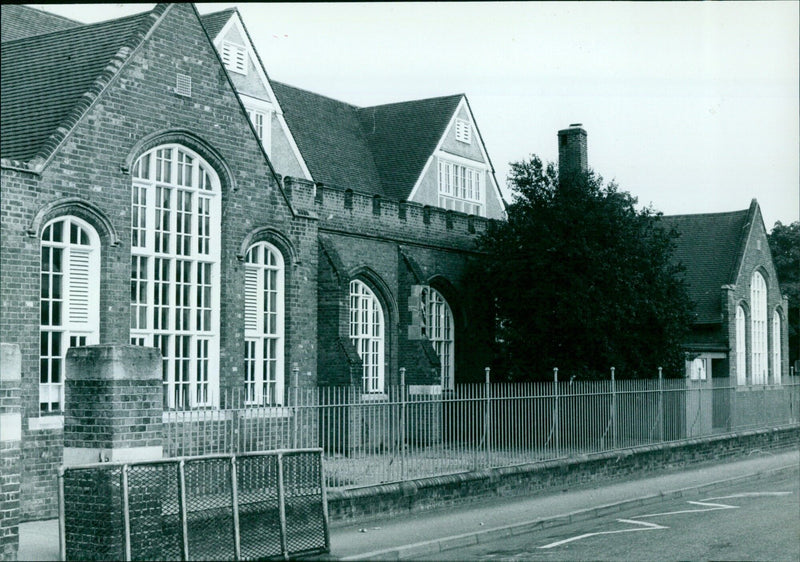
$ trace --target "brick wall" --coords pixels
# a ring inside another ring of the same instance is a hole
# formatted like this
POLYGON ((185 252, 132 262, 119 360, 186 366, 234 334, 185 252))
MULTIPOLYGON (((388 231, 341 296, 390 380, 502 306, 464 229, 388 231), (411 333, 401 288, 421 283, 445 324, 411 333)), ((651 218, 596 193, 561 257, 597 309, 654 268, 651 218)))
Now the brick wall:
POLYGON ((344 524, 392 515, 437 508, 500 496, 547 494, 566 487, 595 486, 605 483, 642 477, 667 471, 737 458, 745 458, 755 452, 786 450, 800 446, 800 428, 795 427, 744 432, 734 435, 697 439, 686 442, 656 446, 639 447, 577 459, 551 461, 535 464, 434 477, 414 481, 341 491, 329 491, 327 495, 330 519, 344 524))
POLYGON ((773 345, 772 313, 777 308, 782 309, 782 364, 780 368, 783 377, 789 376, 787 302, 782 296, 778 282, 777 273, 774 267, 760 211, 757 206, 750 216, 749 234, 745 243, 745 251, 739 267, 739 274, 734 285, 727 286, 722 289, 723 309, 723 331, 730 343, 730 356, 729 369, 731 380, 736 381, 737 374, 736 349, 736 308, 741 303, 745 303, 747 334, 746 348, 748 384, 751 378, 751 337, 750 296, 752 275, 756 271, 761 272, 767 285, 767 348, 769 383, 773 381, 774 366, 772 353, 773 345))
POLYGON ((305 384, 316 384, 316 305, 317 220, 292 212, 227 78, 190 5, 176 4, 167 9, 159 25, 122 67, 67 136, 40 174, 3 167, 0 245, 0 330, 4 340, 20 346, 22 358, 21 394, 24 432, 22 490, 24 517, 52 517, 55 513, 55 467, 61 462, 61 430, 29 430, 28 420, 38 418, 39 342, 39 286, 29 280, 39 278, 39 241, 44 223, 60 214, 75 214, 90 222, 101 236, 100 343, 127 344, 129 340, 130 258, 130 163, 153 143, 179 142, 198 152, 215 167, 223 182, 220 278, 220 387, 237 387, 241 384, 244 349, 243 292, 244 280, 243 245, 263 239, 272 241, 286 252, 286 315, 285 366, 297 363, 305 384), (192 98, 180 97, 173 92, 177 72, 192 76, 192 98), (72 203, 53 208, 54 203, 67 200, 72 203))

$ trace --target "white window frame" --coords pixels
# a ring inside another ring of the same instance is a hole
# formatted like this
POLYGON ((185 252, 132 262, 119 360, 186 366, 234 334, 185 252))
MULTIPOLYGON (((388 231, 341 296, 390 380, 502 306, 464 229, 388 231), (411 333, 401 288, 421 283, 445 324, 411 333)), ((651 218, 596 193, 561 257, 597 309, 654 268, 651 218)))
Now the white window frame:
POLYGON ((438 158, 437 171, 438 197, 438 205, 442 208, 485 217, 485 184, 484 180, 485 170, 447 159, 438 158))
POLYGON ((246 76, 248 72, 248 54, 246 46, 231 41, 223 40, 220 49, 220 55, 226 69, 246 76))
POLYGON ((268 156, 271 156, 271 129, 272 111, 259 109, 252 109, 248 108, 247 110, 249 118, 264 149, 268 156))
POLYGON ((755 271, 751 278, 751 384, 766 384, 768 375, 768 353, 767 330, 767 288, 766 281, 760 271, 755 271))
POLYGON ((271 156, 271 141, 272 123, 273 115, 277 115, 275 107, 270 101, 242 94, 239 94, 247 112, 249 118, 264 149, 268 156, 271 156))
POLYGON ((161 350, 165 409, 219 406, 219 348, 221 193, 219 177, 212 167, 197 153, 180 144, 166 144, 151 149, 138 158, 132 169, 131 314, 130 344, 156 347, 161 350))
POLYGON ((245 400, 247 404, 270 406, 281 406, 284 402, 285 371, 284 366, 285 282, 285 270, 283 256, 275 246, 266 242, 258 242, 249 247, 245 257, 245 400))
POLYGON ((422 290, 420 301, 423 308, 421 316, 424 320, 422 332, 431 342, 440 360, 440 384, 444 390, 453 390, 454 386, 455 343, 454 330, 454 321, 452 311, 446 299, 435 289, 429 287, 422 290))
POLYGON ((74 216, 67 215, 58 217, 48 222, 43 229, 40 241, 40 322, 39 405, 40 413, 62 412, 64 407, 64 382, 66 378, 66 352, 71 347, 89 345, 99 343, 100 238, 94 228, 86 222, 74 216))
POLYGON ((362 394, 384 394, 384 374, 385 330, 384 315, 382 305, 372 289, 359 279, 355 279, 350 282, 349 310, 350 316, 350 338, 355 346, 362 361, 362 394))
POLYGON ((772 355, 773 371, 773 383, 779 386, 782 382, 782 366, 781 329, 782 325, 780 312, 774 309, 773 314, 772 325, 773 351, 772 355))
POLYGON ((472 127, 471 123, 467 120, 456 118, 455 121, 455 137, 457 141, 467 144, 471 144, 472 132, 472 127))
POLYGON ((736 359, 737 385, 745 385, 747 382, 747 368, 746 345, 746 316, 744 308, 741 304, 736 306, 736 359))

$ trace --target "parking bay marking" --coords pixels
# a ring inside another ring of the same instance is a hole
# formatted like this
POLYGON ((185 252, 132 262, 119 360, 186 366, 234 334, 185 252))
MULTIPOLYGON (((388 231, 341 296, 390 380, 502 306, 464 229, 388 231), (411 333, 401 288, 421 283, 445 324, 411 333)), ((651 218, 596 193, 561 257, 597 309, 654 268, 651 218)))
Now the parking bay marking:
MULTIPOLYGON (((687 501, 687 503, 705 507, 705 509, 691 509, 660 513, 635 516, 638 519, 688 513, 693 513, 732 509, 737 509, 741 506, 735 506, 718 503, 710 503, 709 500, 718 500, 744 497, 777 496, 791 495, 793 492, 750 492, 721 497, 709 498, 702 501, 687 501)), ((617 519, 617 522, 632 524, 639 526, 631 528, 612 531, 604 531, 587 533, 558 541, 539 547, 541 549, 547 549, 594 536, 630 532, 668 529, 669 527, 637 520, 633 519, 617 519)))

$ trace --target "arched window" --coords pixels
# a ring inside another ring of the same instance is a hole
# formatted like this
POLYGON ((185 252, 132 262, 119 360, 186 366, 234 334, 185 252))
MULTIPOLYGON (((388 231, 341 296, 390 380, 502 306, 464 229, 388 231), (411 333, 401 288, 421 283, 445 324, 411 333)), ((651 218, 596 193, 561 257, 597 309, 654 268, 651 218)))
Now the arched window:
POLYGON ((420 298, 424 309, 421 315, 424 320, 422 331, 431 341, 440 361, 441 384, 443 389, 453 389, 454 379, 454 325, 452 312, 447 302, 439 292, 432 288, 425 288, 420 298))
POLYGON ((753 275, 751 281, 751 354, 752 366, 751 383, 756 384, 766 384, 767 378, 768 347, 767 342, 767 297, 766 284, 762 275, 757 270, 753 275))
POLYGON ((737 384, 741 385, 745 385, 747 380, 746 373, 746 318, 744 309, 740 304, 736 310, 736 362, 737 384))
POLYGON ((219 339, 220 183, 217 174, 198 154, 180 145, 163 145, 146 152, 135 163, 132 170, 131 344, 158 347, 162 352, 165 408, 181 408, 217 404, 219 339))
POLYGON ((261 241, 248 248, 245 259, 245 399, 248 404, 279 405, 283 403, 284 374, 284 262, 281 254, 274 246, 261 241))
POLYGON ((362 390, 366 393, 382 393, 384 389, 384 317, 381 304, 371 289, 360 280, 353 280, 350 284, 350 338, 356 347, 363 364, 362 381, 362 390))
POLYGON ((779 312, 776 309, 773 313, 772 329, 773 347, 773 382, 776 384, 781 384, 782 368, 781 343, 781 317, 779 312))
POLYGON ((43 229, 41 241, 40 292, 40 369, 39 400, 41 413, 63 410, 63 399, 65 372, 65 358, 67 348, 99 343, 100 240, 92 226, 75 217, 67 216, 51 220, 43 229))

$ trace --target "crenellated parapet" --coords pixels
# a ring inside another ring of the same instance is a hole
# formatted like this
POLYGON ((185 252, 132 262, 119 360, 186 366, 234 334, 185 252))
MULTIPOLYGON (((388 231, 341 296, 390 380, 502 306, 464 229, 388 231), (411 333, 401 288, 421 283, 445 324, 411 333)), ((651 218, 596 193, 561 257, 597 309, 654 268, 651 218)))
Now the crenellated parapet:
POLYGON ((400 201, 336 186, 327 185, 293 177, 283 177, 284 191, 297 209, 311 212, 318 217, 320 230, 339 231, 357 235, 372 236, 449 247, 461 250, 473 250, 478 236, 486 231, 491 219, 407 201, 400 201))

